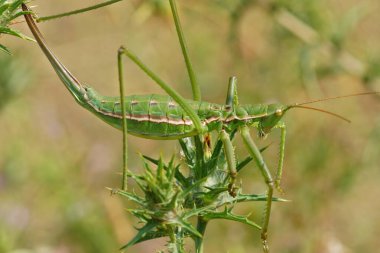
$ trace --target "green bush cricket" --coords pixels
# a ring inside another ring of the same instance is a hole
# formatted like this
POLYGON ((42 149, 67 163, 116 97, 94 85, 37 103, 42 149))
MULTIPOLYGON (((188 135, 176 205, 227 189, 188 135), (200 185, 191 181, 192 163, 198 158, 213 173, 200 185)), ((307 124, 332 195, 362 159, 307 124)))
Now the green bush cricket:
MULTIPOLYGON (((269 252, 267 236, 273 193, 275 187, 281 191, 280 184, 284 159, 286 127, 281 120, 285 113, 292 108, 300 108, 314 110, 330 114, 346 121, 348 120, 336 114, 303 105, 343 97, 373 94, 378 92, 369 92, 312 101, 304 103, 288 105, 276 104, 239 105, 236 90, 236 78, 230 79, 226 104, 222 105, 200 101, 200 95, 195 87, 193 93, 196 100, 185 100, 175 91, 157 76, 132 53, 123 47, 118 50, 118 60, 120 88, 120 97, 108 97, 100 95, 92 88, 81 84, 54 55, 47 46, 31 15, 26 13, 25 18, 35 38, 61 80, 80 105, 90 111, 110 125, 123 131, 124 163, 123 189, 126 188, 126 170, 127 159, 126 152, 127 146, 126 133, 149 139, 171 140, 204 135, 216 130, 223 145, 231 180, 229 189, 230 195, 235 196, 235 181, 237 172, 235 157, 230 135, 234 130, 240 132, 247 150, 258 166, 264 178, 267 188, 267 197, 265 213, 261 236, 265 252, 269 252), (153 94, 124 96, 122 55, 128 56, 134 62, 160 86, 169 95, 159 95, 153 94), (249 133, 249 127, 257 128, 261 138, 268 135, 272 129, 279 128, 281 132, 280 149, 280 156, 277 169, 276 177, 273 178, 260 152, 249 133)), ((188 67, 191 71, 191 65, 187 55, 187 51, 176 11, 176 6, 172 5, 173 10, 182 48, 188 67)), ((192 84, 196 83, 194 74, 189 70, 192 84)), ((24 12, 29 10, 23 5, 24 12)))

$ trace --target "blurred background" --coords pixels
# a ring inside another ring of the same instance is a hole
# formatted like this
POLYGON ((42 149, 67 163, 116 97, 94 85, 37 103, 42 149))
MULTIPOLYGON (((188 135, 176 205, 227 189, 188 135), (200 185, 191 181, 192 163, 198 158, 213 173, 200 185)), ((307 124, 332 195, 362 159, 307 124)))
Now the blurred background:
MULTIPOLYGON (((104 187, 120 187, 122 134, 78 106, 60 82, 36 43, 2 36, 1 40, 15 55, 0 54, 0 252, 24 253, 115 252, 135 234, 135 221, 126 209, 130 207, 127 201, 110 195, 104 187)), ((229 75, 237 75, 240 103, 261 103, 280 102, 285 104, 359 92, 380 90, 380 15, 380 2, 376 0, 346 0, 272 1, 238 0, 187 1, 179 0, 180 13, 192 60, 202 88, 203 101, 224 103, 229 75)), ((328 252, 332 253, 377 252, 380 245, 378 238, 380 231, 380 169, 380 96, 365 96, 329 101, 313 105, 348 117, 353 123, 348 124, 330 116, 300 109, 289 112, 284 119, 288 130, 283 180, 284 196, 292 202, 274 204, 269 235, 272 252, 328 252)), ((167 0, 134 0, 121 2, 96 11, 38 24, 53 51, 78 79, 106 95, 118 95, 116 51, 120 45, 125 45, 142 58, 151 68, 185 97, 191 99, 191 90, 167 0)), ((218 221, 210 224, 206 233, 205 252, 261 252, 260 234, 245 226, 230 222, 218 221)), ((152 141, 129 136, 129 167, 136 172, 142 169, 138 152, 156 157, 162 154, 167 158, 180 150, 176 141, 152 141)), ((164 93, 135 66, 126 61, 127 94, 164 93)), ((44 1, 36 0, 30 3, 38 15, 43 16, 85 7, 96 2, 66 0, 44 1)), ((245 193, 265 193, 265 185, 257 169, 246 169, 238 176, 245 193)), ((274 171, 278 157, 279 132, 274 131, 266 140, 257 140, 259 147, 272 143, 264 157, 274 171)), ((260 223, 263 205, 256 203, 240 205, 234 212, 241 214, 252 213, 251 218, 260 223)), ((165 247, 165 240, 155 240, 135 246, 130 252, 154 252, 165 247)), ((238 157, 248 154, 238 137, 235 142, 238 157)), ((30 36, 25 22, 12 26, 30 36)))

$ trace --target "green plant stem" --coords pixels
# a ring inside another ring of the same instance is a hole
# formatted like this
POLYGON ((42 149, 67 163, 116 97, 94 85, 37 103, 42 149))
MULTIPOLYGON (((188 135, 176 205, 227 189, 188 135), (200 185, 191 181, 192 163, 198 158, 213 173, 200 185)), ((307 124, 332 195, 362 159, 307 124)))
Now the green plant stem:
POLYGON ((191 63, 183 31, 181 25, 175 0, 169 0, 174 20, 176 28, 177 33, 186 65, 190 80, 192 89, 193 96, 193 100, 197 101, 201 101, 201 96, 200 87, 198 83, 197 84, 197 79, 191 63))
POLYGON ((37 22, 41 22, 63 17, 77 14, 93 10, 116 3, 121 1, 123 0, 112 0, 102 3, 88 7, 72 11, 55 15, 47 16, 38 18, 37 21, 37 22))
MULTIPOLYGON (((182 242, 183 244, 183 234, 180 232, 178 232, 178 228, 175 227, 177 226, 169 225, 170 231, 170 236, 169 234, 170 239, 170 243, 175 246, 175 249, 171 249, 173 250, 173 253, 184 253, 184 248, 182 242)), ((170 252, 172 252, 171 250, 170 252)))
POLYGON ((198 216, 197 226, 197 230, 202 236, 202 238, 196 237, 195 239, 195 243, 196 253, 203 253, 203 237, 205 233, 208 222, 204 220, 201 216, 198 216))

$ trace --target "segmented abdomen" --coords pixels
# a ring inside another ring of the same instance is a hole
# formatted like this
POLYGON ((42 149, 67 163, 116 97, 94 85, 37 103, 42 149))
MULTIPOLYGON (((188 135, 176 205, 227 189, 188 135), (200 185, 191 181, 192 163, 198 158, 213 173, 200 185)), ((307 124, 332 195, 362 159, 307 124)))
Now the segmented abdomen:
MULTIPOLYGON (((180 106, 172 100, 171 96, 152 94, 150 95, 139 95, 127 96, 125 100, 126 108, 126 115, 128 130, 131 134, 150 139, 177 139, 196 135, 197 132, 190 118, 184 112, 180 106)), ((89 105, 95 110, 95 114, 109 124, 119 129, 122 128, 120 99, 116 97, 103 97, 99 99, 89 101, 89 105)), ((219 114, 217 110, 209 111, 212 104, 204 102, 197 102, 189 100, 190 105, 194 108, 195 112, 200 116, 201 120, 206 125, 205 119, 212 117, 214 121, 219 114)), ((215 105, 213 107, 221 108, 219 105, 215 105)))

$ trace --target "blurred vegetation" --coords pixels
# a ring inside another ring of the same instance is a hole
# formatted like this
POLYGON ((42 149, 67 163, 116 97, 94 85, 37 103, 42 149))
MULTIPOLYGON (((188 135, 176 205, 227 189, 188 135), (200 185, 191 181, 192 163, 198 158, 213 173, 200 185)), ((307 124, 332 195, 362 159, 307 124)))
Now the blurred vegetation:
POLYGON ((15 57, 11 57, 7 55, 1 55, 0 58, 0 112, 6 104, 19 96, 22 91, 23 91, 25 87, 30 81, 32 79, 31 74, 31 70, 27 67, 26 63, 21 60, 19 56, 15 57))
MULTIPOLYGON (((21 4, 25 1, 23 0, 0 0, 0 39, 3 34, 14 36, 27 40, 32 40, 32 39, 24 35, 20 32, 11 28, 10 27, 15 20, 19 17, 23 15, 24 12, 20 10, 21 4)), ((5 46, 1 44, 0 45, 0 51, 6 52, 6 53, 10 54, 10 53, 9 49, 5 46)))
MULTIPOLYGON (((2 44, 10 45, 11 50, 23 52, 23 61, 35 62, 35 79, 28 84, 28 92, 6 97, 8 105, 0 113, 0 248, 1 252, 116 252, 118 247, 133 237, 135 220, 125 214, 124 208, 129 208, 131 204, 115 197, 111 198, 104 186, 119 186, 121 161, 121 135, 78 107, 61 85, 37 46, 4 36, 2 44)), ((204 100, 222 103, 225 99, 228 76, 235 75, 239 78, 240 103, 282 102, 291 103, 319 97, 347 94, 367 90, 379 90, 379 50, 380 34, 378 30, 380 3, 375 0, 361 2, 353 1, 228 1, 216 0, 209 3, 197 0, 191 2, 179 1, 184 28, 195 68, 199 76, 204 100)), ((380 228, 379 205, 375 200, 380 192, 379 186, 380 104, 376 97, 359 97, 321 104, 320 107, 348 116, 353 121, 350 126, 323 115, 301 111, 290 113, 285 120, 288 129, 283 186, 290 203, 274 203, 269 238, 273 252, 376 252, 380 245, 377 237, 380 228)), ((44 23, 41 27, 50 45, 67 66, 82 80, 106 94, 117 95, 116 51, 120 44, 126 44, 135 51, 164 78, 186 97, 191 97, 186 72, 171 19, 167 12, 137 11, 146 8, 154 10, 156 5, 148 5, 149 1, 123 1, 117 4, 89 13, 44 23)), ((261 252, 259 233, 245 230, 245 226, 221 221, 211 225, 206 232, 205 252, 261 252)), ((167 156, 179 150, 172 141, 151 141, 130 137, 130 165, 133 170, 142 173, 141 162, 136 152, 149 153, 152 157, 167 156)), ((127 68, 127 92, 131 94, 163 93, 131 63, 127 68)), ((93 1, 69 1, 58 0, 48 4, 36 0, 38 15, 62 12, 91 5, 93 1)), ((265 188, 259 171, 247 168, 240 175, 245 193, 264 193, 265 188)), ((265 154, 265 158, 272 169, 276 165, 278 134, 275 130, 268 140, 258 142, 261 147, 273 143, 265 154)), ((237 214, 252 213, 253 220, 259 224, 263 205, 251 202, 233 211, 237 214)), ((135 252, 151 252, 164 247, 165 239, 134 246, 131 250, 135 252)), ((18 68, 10 68, 3 74, 1 67, 0 79, 11 80, 13 75, 20 79, 18 68)), ((235 142, 238 156, 245 157, 246 153, 238 138, 235 142)), ((19 29, 28 34, 26 27, 18 25, 19 29)), ((1 98, 4 87, 1 80, 1 98)))

